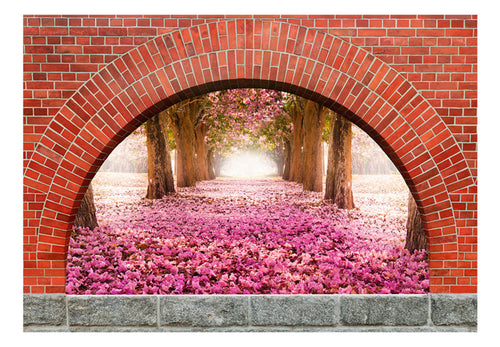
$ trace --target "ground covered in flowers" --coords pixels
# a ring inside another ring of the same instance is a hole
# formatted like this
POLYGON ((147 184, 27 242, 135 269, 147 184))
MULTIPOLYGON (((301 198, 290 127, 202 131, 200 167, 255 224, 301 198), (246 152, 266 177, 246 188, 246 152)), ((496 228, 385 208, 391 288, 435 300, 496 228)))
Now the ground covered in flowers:
POLYGON ((350 211, 338 210, 336 206, 322 200, 320 193, 303 192, 300 185, 274 178, 258 179, 221 179, 199 182, 196 187, 179 189, 177 193, 154 201, 142 199, 145 194, 146 174, 99 173, 93 183, 99 226, 94 231, 77 229, 71 237, 68 258, 66 293, 71 294, 234 294, 373 293, 426 293, 429 286, 427 265, 424 252, 417 251, 411 254, 404 248, 407 189, 399 176, 356 176, 353 183, 356 209, 350 211))

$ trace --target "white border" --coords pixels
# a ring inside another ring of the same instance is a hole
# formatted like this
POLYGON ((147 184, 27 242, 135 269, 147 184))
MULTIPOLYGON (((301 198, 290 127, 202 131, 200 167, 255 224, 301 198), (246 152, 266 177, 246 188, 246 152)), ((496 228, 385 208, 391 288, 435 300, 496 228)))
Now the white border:
POLYGON ((2 295, 17 295, 18 299, 5 308, 2 317, 2 326, 7 332, 37 345, 88 346, 89 343, 130 345, 134 346, 150 343, 149 339, 154 338, 156 343, 168 344, 178 342, 184 345, 226 345, 228 341, 237 346, 259 343, 266 345, 309 345, 319 337, 327 345, 347 344, 356 346, 361 344, 386 346, 392 342, 399 342, 406 346, 438 345, 443 342, 457 346, 469 345, 478 338, 485 339, 497 328, 493 314, 498 303, 495 293, 498 289, 496 277, 498 273, 496 256, 499 247, 498 206, 498 148, 499 115, 497 101, 499 75, 497 64, 498 56, 496 7, 493 1, 428 0, 412 1, 365 0, 343 1, 287 1, 283 0, 223 1, 137 1, 133 2, 102 0, 68 1, 55 0, 30 0, 4 4, 2 20, 3 37, 8 43, 2 47, 2 116, 8 123, 3 123, 2 150, 3 175, 2 214, 7 220, 2 231, 2 295), (167 337, 145 334, 116 334, 112 336, 101 334, 81 334, 68 336, 62 333, 48 334, 22 333, 22 239, 20 231, 22 227, 22 125, 22 83, 22 14, 77 14, 81 13, 100 14, 314 14, 474 14, 479 14, 479 183, 479 317, 478 334, 465 333, 443 334, 437 333, 421 334, 378 334, 322 333, 278 334, 274 333, 202 334, 173 334, 167 337))

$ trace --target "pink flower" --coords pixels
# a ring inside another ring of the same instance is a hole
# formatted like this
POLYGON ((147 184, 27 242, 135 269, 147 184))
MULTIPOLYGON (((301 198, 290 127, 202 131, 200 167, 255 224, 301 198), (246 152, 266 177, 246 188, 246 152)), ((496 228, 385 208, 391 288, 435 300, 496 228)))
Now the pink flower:
POLYGON ((404 237, 404 218, 390 224, 356 209, 348 213, 322 201, 320 194, 302 191, 295 183, 272 180, 255 182, 243 180, 236 185, 226 179, 207 182, 199 182, 196 187, 180 189, 176 195, 146 203, 136 190, 123 190, 120 204, 109 200, 101 193, 96 200, 101 226, 93 230, 83 229, 69 241, 66 290, 68 294, 142 294, 222 293, 231 294, 266 293, 424 293, 429 290, 429 275, 425 261, 426 253, 418 251, 410 253, 402 248, 404 237))

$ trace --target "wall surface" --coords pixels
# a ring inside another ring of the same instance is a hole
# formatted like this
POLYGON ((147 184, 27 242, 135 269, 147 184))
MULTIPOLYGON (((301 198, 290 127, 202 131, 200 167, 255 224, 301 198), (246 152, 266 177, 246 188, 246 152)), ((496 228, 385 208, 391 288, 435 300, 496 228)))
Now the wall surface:
POLYGON ((31 331, 298 331, 413 331, 477 331, 477 298, 475 294, 390 295, 199 295, 165 296, 161 295, 139 296, 76 296, 57 294, 24 294, 24 331, 31 331))
POLYGON ((406 181, 419 206, 430 245, 431 292, 474 293, 477 287, 477 16, 472 15, 268 16, 185 16, 103 15, 47 16, 25 15, 24 20, 24 293, 64 293, 66 252, 73 219, 88 184, 106 157, 128 134, 154 114, 183 99, 212 90, 240 87, 266 87, 284 90, 318 101, 340 113, 368 132, 387 153, 406 181))

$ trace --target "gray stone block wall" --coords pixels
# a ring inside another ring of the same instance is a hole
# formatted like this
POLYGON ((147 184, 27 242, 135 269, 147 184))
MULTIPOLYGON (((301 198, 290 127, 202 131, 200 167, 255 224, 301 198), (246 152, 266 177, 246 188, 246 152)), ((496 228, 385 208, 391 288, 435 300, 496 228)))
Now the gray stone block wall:
POLYGON ((68 325, 71 326, 157 326, 157 299, 153 296, 100 296, 67 296, 68 316, 68 325))
POLYGON ((220 296, 200 295, 187 295, 182 297, 176 296, 158 296, 160 305, 159 314, 159 326, 166 326, 205 327, 214 327, 243 326, 248 325, 249 319, 249 301, 248 297, 235 295, 220 296))
POLYGON ((429 314, 428 296, 404 295, 348 295, 341 297, 342 307, 341 314, 342 324, 350 326, 371 325, 390 326, 423 326, 428 322, 429 314))
POLYGON ((254 295, 250 297, 250 304, 251 324, 255 326, 335 326, 339 324, 339 313, 340 309, 339 296, 335 295, 254 295))
POLYGON ((477 296, 473 294, 388 295, 141 295, 61 295, 24 294, 24 331, 231 331, 432 331, 477 331, 477 296))
POLYGON ((473 294, 454 295, 450 294, 431 295, 431 318, 434 324, 440 326, 469 325, 477 325, 477 296, 473 294))
POLYGON ((34 326, 38 325, 47 326, 60 326, 67 325, 66 308, 66 295, 60 295, 51 294, 41 295, 27 295, 25 294, 23 298, 23 318, 24 326, 34 326))

